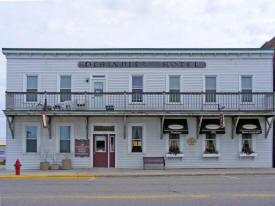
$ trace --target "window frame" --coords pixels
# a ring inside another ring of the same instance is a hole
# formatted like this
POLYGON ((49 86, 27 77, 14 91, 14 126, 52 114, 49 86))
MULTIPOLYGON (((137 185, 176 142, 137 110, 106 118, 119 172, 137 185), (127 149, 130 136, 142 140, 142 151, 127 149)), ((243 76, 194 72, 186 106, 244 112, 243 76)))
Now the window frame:
MULTIPOLYGON (((170 92, 171 92, 172 88, 171 90, 171 77, 178 77, 179 79, 179 86, 178 91, 180 94, 181 90, 181 75, 176 75, 176 74, 174 75, 168 75, 168 87, 167 91, 170 92)), ((171 93, 168 98, 169 105, 170 104, 180 104, 182 101, 182 97, 179 93, 179 101, 171 101, 171 93)), ((175 97, 177 95, 176 93, 175 97)), ((175 88, 174 90, 176 90, 175 88)))
POLYGON ((57 122, 56 125, 56 152, 59 154, 65 154, 63 155, 69 154, 73 154, 75 153, 74 148, 75 145, 74 138, 75 140, 74 135, 74 125, 73 123, 61 122, 57 122), (61 142, 60 133, 60 127, 62 126, 70 126, 70 153, 60 152, 60 140, 61 142))
POLYGON ((216 94, 218 90, 218 76, 216 75, 205 75, 204 78, 204 83, 203 81, 204 86, 204 90, 205 94, 203 100, 204 98, 204 103, 207 104, 216 104, 217 102, 217 96, 216 94), (215 78, 216 86, 215 91, 216 92, 207 94, 207 89, 208 91, 206 84, 207 80, 206 79, 208 78, 215 78), (211 94, 214 96, 215 101, 207 101, 207 95, 208 95, 211 94))
MULTIPOLYGON (((41 91, 40 90, 40 74, 34 73, 24 73, 23 88, 23 92, 27 92, 27 85, 28 81, 27 83, 28 76, 36 76, 37 78, 37 92, 41 91)), ((35 95, 37 96, 37 100, 35 101, 27 101, 27 95, 24 95, 24 103, 30 104, 37 103, 39 102, 39 95, 35 95)), ((40 102, 42 103, 44 104, 44 102, 40 102)))
MULTIPOLYGON (((70 74, 60 74, 59 77, 59 83, 58 81, 59 89, 60 94, 61 92, 62 89, 65 90, 71 90, 66 92, 72 93, 70 92, 72 92, 72 75, 70 74), (70 84, 71 88, 62 88, 61 87, 61 81, 62 77, 70 77, 71 85, 70 84)), ((59 102, 63 102, 61 103, 67 102, 71 102, 72 100, 72 95, 70 94, 64 94, 70 98, 68 99, 64 99, 66 100, 62 101, 62 94, 59 95, 59 102)))
MULTIPOLYGON (((144 74, 141 74, 137 73, 135 74, 130 74, 129 79, 129 92, 133 93, 133 77, 136 76, 142 77, 142 93, 145 92, 145 78, 144 74)), ((133 94, 129 96, 129 103, 132 104, 144 104, 145 100, 144 102, 145 95, 142 95, 141 93, 142 101, 138 102, 139 101, 133 101, 133 94)))
MULTIPOLYGON (((241 95, 240 100, 241 101, 241 104, 253 104, 254 103, 254 99, 252 94, 249 94, 250 92, 248 92, 248 94, 245 94, 245 95, 241 95), (251 101, 243 101, 243 99, 245 95, 249 96, 248 95, 251 95, 251 101)), ((243 90, 248 90, 248 89, 243 89, 242 85, 243 84, 242 81, 243 81, 243 78, 247 77, 246 78, 249 77, 251 79, 251 93, 253 93, 254 90, 254 85, 253 82, 254 82, 254 78, 253 78, 253 75, 240 75, 240 92, 243 92, 243 90)))
POLYGON ((220 138, 221 138, 219 134, 212 134, 210 135, 215 135, 216 146, 215 150, 216 148, 217 153, 205 153, 206 146, 207 136, 208 135, 210 134, 205 134, 203 135, 202 144, 202 151, 203 157, 219 157, 221 155, 220 148, 220 138))
POLYGON ((144 123, 132 123, 128 124, 128 154, 141 155, 145 154, 146 152, 146 145, 145 138, 146 140, 145 133, 146 135, 145 130, 146 128, 144 123), (132 152, 132 140, 133 142, 132 135, 132 127, 142 127, 142 152, 132 152))
POLYGON ((24 136, 23 140, 24 139, 22 146, 23 144, 23 154, 40 154, 40 123, 34 122, 24 122, 22 126, 23 126, 23 131, 24 133, 23 138, 24 136), (37 128, 37 139, 36 152, 27 152, 27 135, 26 137, 27 131, 27 127, 29 126, 36 126, 37 128))
POLYGON ((257 155, 256 150, 256 139, 255 134, 248 134, 251 135, 251 141, 252 145, 251 150, 252 148, 253 153, 250 154, 242 153, 243 141, 243 135, 248 135, 246 134, 240 134, 239 137, 239 152, 240 156, 252 156, 252 157, 257 155))

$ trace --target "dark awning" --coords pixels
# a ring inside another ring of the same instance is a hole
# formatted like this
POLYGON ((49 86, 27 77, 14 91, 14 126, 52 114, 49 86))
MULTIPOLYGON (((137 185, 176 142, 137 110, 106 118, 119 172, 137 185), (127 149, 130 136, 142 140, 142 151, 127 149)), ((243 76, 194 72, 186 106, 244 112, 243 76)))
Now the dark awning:
POLYGON ((239 121, 236 129, 236 133, 239 134, 261 134, 262 132, 262 131, 259 120, 257 119, 239 119, 239 121))
POLYGON ((200 134, 208 134, 206 133, 215 134, 225 134, 225 129, 220 127, 220 119, 203 119, 201 125, 200 134))
POLYGON ((165 118, 164 123, 163 133, 182 134, 188 134, 188 129, 187 120, 185 119, 166 119, 165 118))

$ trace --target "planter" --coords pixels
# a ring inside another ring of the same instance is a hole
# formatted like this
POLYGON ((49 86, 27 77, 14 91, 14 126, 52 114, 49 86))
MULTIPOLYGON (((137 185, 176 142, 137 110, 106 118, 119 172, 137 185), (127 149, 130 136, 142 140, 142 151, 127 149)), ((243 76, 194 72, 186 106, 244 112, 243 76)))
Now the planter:
POLYGON ((164 157, 169 158, 183 158, 184 156, 184 154, 168 154, 170 153, 164 155, 166 156, 164 157))
POLYGON ((245 153, 240 153, 240 157, 255 157, 258 155, 255 153, 247 154, 245 153))
POLYGON ((203 154, 202 156, 205 158, 216 158, 220 157, 220 154, 203 154))
POLYGON ((40 170, 48 170, 49 168, 49 162, 40 162, 40 170))
POLYGON ((67 170, 71 170, 72 168, 72 160, 70 159, 63 159, 62 162, 62 169, 67 170))
POLYGON ((50 165, 50 169, 53 170, 59 170, 59 165, 57 164, 52 164, 54 165, 50 165))

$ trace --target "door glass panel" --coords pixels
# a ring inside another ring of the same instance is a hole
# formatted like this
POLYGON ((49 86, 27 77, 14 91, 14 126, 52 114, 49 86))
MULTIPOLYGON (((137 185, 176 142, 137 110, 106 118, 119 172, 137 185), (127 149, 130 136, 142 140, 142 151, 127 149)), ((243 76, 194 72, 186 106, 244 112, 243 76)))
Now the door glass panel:
POLYGON ((114 137, 110 137, 110 152, 114 152, 114 137))
POLYGON ((106 152, 106 138, 104 137, 96 137, 96 152, 106 152))
MULTIPOLYGON (((94 92, 97 93, 102 93, 103 91, 103 82, 94 82, 94 92)), ((95 96, 102 96, 102 94, 98 94, 95 96)))

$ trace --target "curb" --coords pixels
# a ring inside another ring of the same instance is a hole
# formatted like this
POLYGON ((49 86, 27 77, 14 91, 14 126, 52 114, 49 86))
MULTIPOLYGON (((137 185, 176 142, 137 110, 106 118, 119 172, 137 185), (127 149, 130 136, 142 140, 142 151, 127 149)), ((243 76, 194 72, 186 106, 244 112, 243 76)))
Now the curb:
POLYGON ((84 175, 19 175, 21 176, 12 175, 0 176, 0 179, 37 179, 54 178, 94 178, 101 177, 101 175, 97 175, 97 174, 94 175, 88 174, 84 175))
POLYGON ((18 176, 12 175, 0 176, 0 179, 33 179, 60 178, 60 179, 65 178, 88 178, 109 177, 154 177, 159 177, 180 176, 222 176, 229 175, 233 176, 240 175, 252 175, 250 176, 257 175, 275 175, 275 173, 258 172, 244 173, 232 173, 228 172, 230 173, 180 173, 160 174, 110 174, 88 174, 72 175, 68 174, 52 175, 26 175, 18 176))

